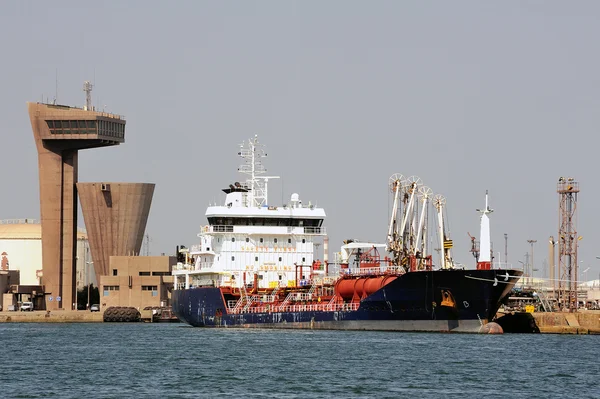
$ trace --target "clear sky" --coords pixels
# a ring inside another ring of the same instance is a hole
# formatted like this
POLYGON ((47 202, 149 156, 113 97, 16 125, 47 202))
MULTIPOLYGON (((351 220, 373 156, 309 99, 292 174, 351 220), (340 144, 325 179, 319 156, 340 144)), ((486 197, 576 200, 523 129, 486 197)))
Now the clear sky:
POLYGON ((237 145, 257 133, 268 150, 268 173, 284 177, 269 184, 272 204, 288 200, 292 191, 326 209, 331 253, 347 238, 384 241, 390 205, 388 179, 392 174, 417 175, 436 193, 445 195, 456 260, 474 266, 468 233, 479 236, 477 208, 483 207, 485 189, 490 192, 492 241, 504 261, 504 233, 508 233, 508 261, 519 267, 530 247, 526 240, 536 239, 534 259, 539 270, 548 253, 548 236, 558 234, 558 200, 556 185, 559 176, 574 176, 581 184, 578 206, 579 260, 589 280, 600 272, 598 214, 594 204, 600 197, 597 168, 600 97, 600 2, 528 1, 515 2, 437 1, 232 1, 228 2, 168 1, 5 1, 0 4, 0 106, 3 165, 1 218, 39 218, 39 189, 36 152, 25 102, 54 99, 58 72, 58 103, 82 106, 84 102, 83 80, 95 80, 93 95, 95 105, 127 117, 126 142, 119 147, 81 151, 79 181, 153 182, 157 184, 147 228, 151 254, 173 253, 177 244, 195 245, 207 204, 224 200, 220 189, 239 179, 237 145))

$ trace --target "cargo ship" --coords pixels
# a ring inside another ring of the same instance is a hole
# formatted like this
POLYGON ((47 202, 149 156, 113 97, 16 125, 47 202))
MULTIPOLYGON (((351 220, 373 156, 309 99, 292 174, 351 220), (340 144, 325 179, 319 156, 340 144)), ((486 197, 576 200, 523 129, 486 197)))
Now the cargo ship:
POLYGON ((244 159, 239 171, 247 177, 243 183, 235 182, 224 189, 225 201, 220 205, 209 205, 206 211, 207 225, 201 227, 198 244, 182 250, 180 261, 173 269, 172 310, 182 322, 198 327, 290 328, 361 330, 472 332, 489 331, 497 310, 521 275, 521 271, 498 267, 491 257, 488 214, 492 211, 487 204, 481 212, 481 237, 476 268, 468 269, 455 263, 451 256, 452 243, 444 224, 446 199, 440 195, 436 195, 415 176, 405 178, 399 174, 391 175, 389 184, 393 205, 385 244, 347 239, 329 262, 327 231, 324 226, 325 210, 311 203, 303 203, 299 195, 293 192, 288 203, 275 207, 268 200, 268 182, 279 176, 267 176, 262 160, 267 154, 256 136, 241 145, 238 155, 244 159), (434 266, 429 235, 430 230, 437 230, 439 264, 434 266), (429 230, 429 213, 436 213, 437 227, 429 230), (323 259, 315 258, 319 245, 323 245, 323 259))

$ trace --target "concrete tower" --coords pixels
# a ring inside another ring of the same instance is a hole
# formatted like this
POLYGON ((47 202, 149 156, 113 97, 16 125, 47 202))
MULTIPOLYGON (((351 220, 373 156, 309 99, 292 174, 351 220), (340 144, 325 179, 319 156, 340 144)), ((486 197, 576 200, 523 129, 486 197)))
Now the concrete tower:
POLYGON ((88 105, 85 109, 59 105, 36 103, 27 103, 33 132, 38 152, 42 239, 43 284, 45 288, 45 301, 46 309, 72 309, 76 299, 76 249, 77 227, 77 200, 76 185, 78 177, 78 150, 83 149, 117 145, 124 142, 125 126, 125 119, 118 115, 90 110, 88 105))
POLYGON ((100 282, 100 275, 111 275, 109 268, 109 256, 126 256, 139 255, 147 222, 155 185, 148 183, 76 183, 86 228, 97 281, 100 282))

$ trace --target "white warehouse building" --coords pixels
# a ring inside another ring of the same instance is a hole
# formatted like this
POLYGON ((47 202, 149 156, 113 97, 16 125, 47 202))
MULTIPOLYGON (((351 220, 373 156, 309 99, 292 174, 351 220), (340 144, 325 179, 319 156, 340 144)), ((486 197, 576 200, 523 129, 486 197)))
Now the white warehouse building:
MULTIPOLYGON (((7 220, 0 220, 0 270, 20 270, 20 285, 43 285, 42 264, 41 224, 36 219, 11 219, 7 220)), ((87 235, 84 229, 78 229, 77 238, 77 290, 81 289, 89 283, 93 283, 97 287, 93 264, 89 250, 87 235)))

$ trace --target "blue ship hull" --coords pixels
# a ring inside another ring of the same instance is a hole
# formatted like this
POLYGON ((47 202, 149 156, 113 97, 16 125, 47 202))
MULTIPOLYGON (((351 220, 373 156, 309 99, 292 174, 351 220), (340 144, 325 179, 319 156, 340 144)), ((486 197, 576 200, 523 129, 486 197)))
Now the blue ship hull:
POLYGON ((173 311, 181 321, 197 327, 234 327, 374 330, 478 332, 481 326, 494 318, 502 300, 506 297, 522 273, 516 270, 437 270, 406 273, 361 301, 357 310, 246 313, 229 313, 220 288, 208 287, 174 290, 172 294, 172 303, 173 311), (453 299, 453 306, 448 306, 443 300, 443 292, 450 292, 453 299))

